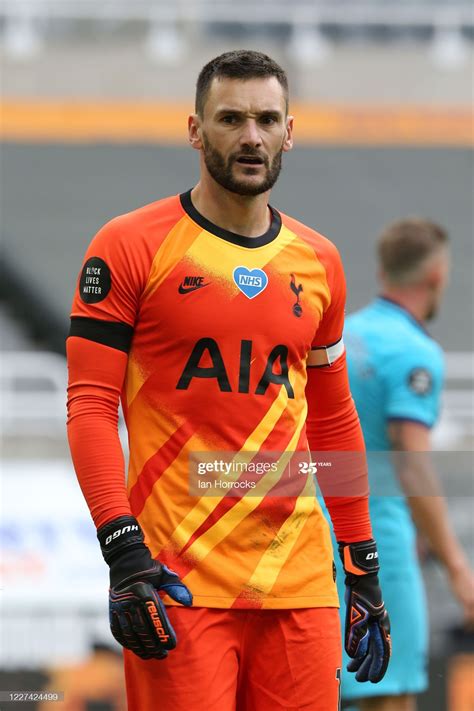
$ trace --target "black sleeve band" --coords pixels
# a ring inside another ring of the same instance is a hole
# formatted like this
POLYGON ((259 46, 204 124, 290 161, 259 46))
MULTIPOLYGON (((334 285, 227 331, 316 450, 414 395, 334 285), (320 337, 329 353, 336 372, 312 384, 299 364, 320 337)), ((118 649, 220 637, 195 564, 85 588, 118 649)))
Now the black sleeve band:
POLYGON ((84 338, 116 349, 127 353, 129 352, 134 330, 132 326, 121 322, 113 322, 84 317, 71 317, 71 323, 69 336, 75 336, 84 338))

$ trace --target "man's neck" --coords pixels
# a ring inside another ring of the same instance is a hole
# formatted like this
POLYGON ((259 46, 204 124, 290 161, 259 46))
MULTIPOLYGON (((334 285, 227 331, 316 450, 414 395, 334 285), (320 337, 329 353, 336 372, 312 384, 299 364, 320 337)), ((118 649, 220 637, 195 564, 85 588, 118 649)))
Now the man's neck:
POLYGON ((384 287, 381 292, 381 296, 391 301, 395 302, 413 316, 419 323, 424 323, 426 319, 426 306, 424 302, 424 299, 416 289, 412 290, 384 287))
POLYGON ((270 227, 272 218, 268 205, 269 191, 256 196, 244 196, 233 193, 225 189, 213 180, 201 180, 191 192, 191 199, 194 206, 203 216, 214 224, 228 231, 247 237, 257 237, 266 233, 270 227))

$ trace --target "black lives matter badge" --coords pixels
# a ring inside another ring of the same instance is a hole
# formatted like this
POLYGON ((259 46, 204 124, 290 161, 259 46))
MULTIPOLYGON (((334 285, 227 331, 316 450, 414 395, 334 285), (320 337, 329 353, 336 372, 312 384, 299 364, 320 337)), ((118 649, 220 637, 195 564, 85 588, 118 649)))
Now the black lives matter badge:
POLYGON ((92 304, 97 303, 105 299, 109 292, 111 287, 111 275, 110 270, 105 261, 98 257, 91 257, 85 263, 81 275, 79 285, 79 294, 82 301, 88 304, 92 304))

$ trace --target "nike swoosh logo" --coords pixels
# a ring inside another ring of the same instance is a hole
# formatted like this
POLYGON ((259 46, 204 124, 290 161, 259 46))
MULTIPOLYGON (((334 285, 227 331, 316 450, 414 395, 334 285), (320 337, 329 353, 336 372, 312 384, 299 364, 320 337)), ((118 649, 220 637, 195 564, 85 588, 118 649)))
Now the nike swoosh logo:
POLYGON ((211 283, 209 282, 207 283, 188 287, 184 287, 181 283, 178 288, 178 292, 181 294, 189 293, 190 292, 203 288, 211 283))

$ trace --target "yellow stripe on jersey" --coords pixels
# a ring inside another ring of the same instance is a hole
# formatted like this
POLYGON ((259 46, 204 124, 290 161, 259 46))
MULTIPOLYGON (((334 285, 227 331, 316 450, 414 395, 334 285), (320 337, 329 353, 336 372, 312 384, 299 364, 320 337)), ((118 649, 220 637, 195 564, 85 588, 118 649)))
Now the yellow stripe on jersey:
POLYGON ((299 496, 296 502, 295 508, 291 514, 284 522, 280 528, 275 534, 274 540, 284 541, 285 545, 274 545, 274 541, 269 545, 259 561, 252 575, 244 587, 244 592, 250 597, 262 597, 270 593, 286 562, 289 557, 308 518, 315 508, 316 492, 312 479, 308 477, 304 490, 299 496))
MULTIPOLYGON (((271 477, 267 474, 260 479, 250 497, 248 494, 243 497, 240 503, 246 505, 237 505, 222 515, 219 520, 192 544, 187 552, 195 563, 202 561, 222 541, 231 533, 233 529, 257 508, 263 500, 270 489, 276 484, 275 477, 271 477)), ((306 407, 304 410, 286 450, 280 459, 282 475, 298 443, 306 418, 306 407)), ((193 570, 183 578, 192 588, 192 577, 197 572, 193 570)))
MULTIPOLYGON (((143 300, 149 299, 170 273, 183 258, 187 250, 197 236, 199 229, 192 229, 188 219, 183 218, 175 224, 159 247, 153 259, 147 283, 142 296, 143 300)), ((132 343, 132 349, 129 356, 125 386, 127 403, 129 407, 145 382, 148 376, 134 355, 132 343)))
POLYGON ((163 408, 152 408, 147 400, 139 398, 134 401, 128 417, 128 430, 130 441, 134 443, 131 449, 127 484, 129 490, 135 484, 147 461, 157 453, 176 431, 182 423, 176 415, 171 418, 169 413, 163 408))
POLYGON ((202 229, 190 221, 187 216, 183 216, 173 227, 161 244, 153 259, 148 280, 143 295, 142 299, 148 299, 163 282, 182 259, 202 229))
MULTIPOLYGON (((191 545, 188 552, 193 559, 201 560, 228 535, 231 530, 236 526, 258 506, 268 492, 276 483, 275 477, 268 474, 262 476, 250 495, 245 495, 241 501, 245 501, 245 506, 237 506, 221 516, 219 520, 191 545)), ((302 409, 301 415, 291 439, 285 451, 280 459, 282 474, 290 459, 297 444, 306 419, 307 409, 306 404, 302 409)), ((257 429, 248 440, 249 446, 243 447, 237 458, 239 461, 243 461, 242 455, 249 451, 249 460, 253 457, 252 452, 259 451, 269 432, 261 433, 257 429), (259 443, 257 443, 257 432, 258 434, 259 443)), ((282 386, 280 392, 285 391, 284 399, 288 399, 286 389, 282 386)), ((292 380, 290 370, 290 381, 292 380)))
MULTIPOLYGON (((252 452, 251 456, 260 449, 263 443, 271 432, 287 406, 288 396, 286 388, 281 386, 280 391, 267 412, 260 422, 244 443, 238 454, 238 459, 242 462, 242 455, 246 452, 252 452)), ((218 505, 225 495, 221 497, 202 497, 174 531, 170 540, 181 549, 206 519, 214 508, 218 505), (212 509, 208 509, 212 503, 212 509)), ((200 451, 198 447, 193 448, 193 440, 190 441, 189 451, 200 451)))
POLYGON ((278 237, 266 245, 252 249, 233 245, 233 249, 229 249, 229 244, 221 238, 203 230, 188 248, 186 256, 198 267, 214 278, 217 283, 229 292, 231 296, 236 296, 241 292, 231 277, 236 266, 240 266, 236 261, 236 251, 242 251, 242 265, 249 269, 262 268, 287 248, 298 237, 283 225, 278 237))
POLYGON ((130 407, 136 396, 147 379, 149 374, 144 370, 142 365, 138 361, 132 349, 129 355, 125 382, 124 386, 125 386, 127 406, 130 407))

